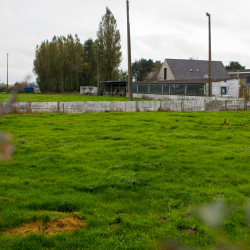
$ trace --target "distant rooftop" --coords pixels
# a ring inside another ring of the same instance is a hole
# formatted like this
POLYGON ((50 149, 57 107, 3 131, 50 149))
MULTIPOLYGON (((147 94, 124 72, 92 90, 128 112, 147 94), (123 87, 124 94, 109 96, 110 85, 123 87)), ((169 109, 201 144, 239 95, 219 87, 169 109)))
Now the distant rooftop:
MULTIPOLYGON (((166 59, 167 62, 170 68, 173 75, 176 80, 181 79, 201 79, 207 77, 208 77, 209 71, 209 64, 207 60, 196 60, 174 59, 166 59)), ((220 61, 213 61, 211 62, 212 66, 212 78, 230 78, 222 62, 220 61)))

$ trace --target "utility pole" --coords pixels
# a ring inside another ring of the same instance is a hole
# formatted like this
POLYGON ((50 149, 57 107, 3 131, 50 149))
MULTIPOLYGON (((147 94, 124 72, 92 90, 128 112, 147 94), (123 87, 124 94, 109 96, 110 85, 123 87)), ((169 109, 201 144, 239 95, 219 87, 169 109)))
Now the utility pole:
POLYGON ((206 16, 208 16, 208 24, 209 40, 209 95, 211 98, 212 94, 212 84, 211 77, 212 79, 211 66, 211 16, 207 11, 206 16))
POLYGON ((8 92, 8 52, 7 54, 7 94, 8 92))
POLYGON ((129 97, 129 101, 133 101, 132 82, 131 65, 131 46, 130 35, 130 31, 129 14, 129 1, 127 0, 127 35, 128 51, 128 89, 129 97))

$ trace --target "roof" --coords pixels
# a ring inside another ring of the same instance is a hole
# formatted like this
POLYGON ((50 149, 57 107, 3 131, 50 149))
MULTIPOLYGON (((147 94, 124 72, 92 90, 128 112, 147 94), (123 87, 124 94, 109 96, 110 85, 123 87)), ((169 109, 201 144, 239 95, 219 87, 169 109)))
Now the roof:
POLYGON ((238 77, 238 73, 239 74, 239 78, 243 79, 246 78, 250 77, 250 72, 229 72, 230 77, 238 77))
POLYGON ((120 80, 116 81, 103 81, 100 83, 112 85, 113 84, 126 84, 129 82, 124 80, 123 80, 120 80))
MULTIPOLYGON (((202 79, 206 74, 208 77, 209 71, 209 62, 206 60, 194 60, 172 59, 166 59, 167 62, 170 68, 173 75, 176 80, 181 79, 202 79)), ((212 66, 212 78, 230 78, 224 66, 221 61, 213 61, 211 62, 212 66)))

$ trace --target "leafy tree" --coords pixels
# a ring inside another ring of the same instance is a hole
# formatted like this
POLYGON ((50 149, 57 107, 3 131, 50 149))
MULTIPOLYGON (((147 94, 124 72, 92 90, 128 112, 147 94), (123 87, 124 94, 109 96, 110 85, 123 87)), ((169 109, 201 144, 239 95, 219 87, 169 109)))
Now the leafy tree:
POLYGON ((119 80, 126 81, 128 80, 128 71, 123 71, 122 68, 119 72, 120 78, 119 80))
POLYGON ((154 63, 152 59, 146 60, 148 59, 141 58, 139 61, 135 60, 134 64, 133 62, 131 68, 133 77, 134 77, 136 81, 144 81, 149 73, 153 67, 154 63))
POLYGON ((228 63, 230 64, 225 66, 226 70, 245 70, 245 66, 242 66, 239 62, 235 61, 231 61, 228 63))
POLYGON ((42 93, 43 92, 68 92, 79 91, 79 77, 82 67, 83 58, 82 57, 82 45, 77 35, 75 35, 75 39, 72 35, 68 35, 67 38, 63 36, 57 37, 53 37, 51 43, 47 40, 42 42, 40 46, 37 45, 35 55, 34 66, 33 71, 37 76, 37 82, 42 93))
POLYGON ((98 49, 99 56, 100 74, 100 79, 106 81, 112 79, 113 70, 117 69, 121 62, 122 58, 121 46, 120 41, 121 41, 119 29, 118 31, 117 27, 116 20, 114 16, 108 7, 106 7, 106 13, 102 18, 99 25, 99 29, 97 33, 97 39, 96 41, 98 49))
POLYGON ((96 81, 97 70, 97 66, 96 57, 97 59, 96 52, 96 45, 90 37, 88 40, 86 40, 83 46, 82 56, 83 58, 82 72, 81 75, 82 76, 81 81, 81 85, 85 85, 83 86, 90 85, 96 85, 97 79, 96 81))

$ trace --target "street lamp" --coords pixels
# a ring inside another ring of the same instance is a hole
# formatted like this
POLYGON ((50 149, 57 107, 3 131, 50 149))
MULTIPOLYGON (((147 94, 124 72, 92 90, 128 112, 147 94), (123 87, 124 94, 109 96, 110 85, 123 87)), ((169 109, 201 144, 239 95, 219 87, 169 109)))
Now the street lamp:
POLYGON ((8 52, 7 54, 7 94, 8 92, 8 52))
POLYGON ((211 18, 210 20, 211 16, 207 11, 206 16, 208 16, 208 22, 209 38, 209 96, 212 96, 212 84, 211 79, 212 75, 211 70, 211 18))

